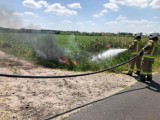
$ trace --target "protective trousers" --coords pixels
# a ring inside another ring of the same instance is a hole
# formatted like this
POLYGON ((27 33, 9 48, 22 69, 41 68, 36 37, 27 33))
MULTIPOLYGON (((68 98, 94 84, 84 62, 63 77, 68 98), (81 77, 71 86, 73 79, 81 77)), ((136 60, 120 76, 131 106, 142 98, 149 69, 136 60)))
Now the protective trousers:
POLYGON ((148 80, 152 80, 152 66, 154 62, 155 58, 150 57, 146 57, 144 56, 142 60, 142 69, 141 76, 142 78, 146 78, 146 76, 148 80))
MULTIPOLYGON (((130 62, 130 66, 129 73, 131 73, 132 74, 134 70, 134 66, 136 65, 137 69, 137 71, 141 72, 141 62, 142 64, 141 60, 142 62, 142 56, 140 56, 138 57, 132 61, 130 62)), ((138 56, 136 55, 132 55, 132 57, 138 56)))

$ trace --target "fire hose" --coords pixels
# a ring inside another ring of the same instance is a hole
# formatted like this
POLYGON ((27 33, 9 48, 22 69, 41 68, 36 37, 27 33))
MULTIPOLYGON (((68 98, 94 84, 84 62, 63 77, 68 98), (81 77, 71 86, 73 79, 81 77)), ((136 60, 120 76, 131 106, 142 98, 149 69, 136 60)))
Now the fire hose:
MULTIPOLYGON (((99 102, 111 97, 122 93, 117 93, 117 94, 107 97, 93 101, 89 103, 87 103, 83 105, 76 107, 66 111, 55 115, 47 118, 44 120, 50 120, 56 118, 60 116, 74 111, 78 109, 80 109, 89 105, 99 102)), ((104 70, 91 73, 85 74, 84 75, 87 75, 94 74, 106 71, 119 67, 135 59, 141 55, 138 55, 134 57, 129 60, 117 65, 110 68, 104 70)), ((78 75, 82 75, 83 74, 80 74, 78 75)))
POLYGON ((125 64, 126 64, 140 56, 141 55, 138 55, 134 57, 129 60, 126 61, 122 63, 111 67, 106 69, 94 72, 86 73, 82 74, 68 75, 54 76, 37 76, 23 75, 9 74, 0 74, 0 77, 4 77, 19 78, 29 78, 40 79, 41 77, 41 79, 56 78, 66 78, 77 77, 91 75, 100 73, 114 69, 119 67, 125 64))
MULTIPOLYGON (((29 76, 21 75, 5 74, 0 74, 1 77, 5 77, 20 78, 37 78, 35 79, 42 78, 63 78, 74 77, 85 76, 99 73, 114 69, 128 63, 133 60, 140 56, 141 55, 138 55, 134 57, 129 60, 126 61, 122 63, 111 67, 100 71, 93 72, 82 74, 69 75, 57 76, 29 76)), ((65 114, 69 113, 73 111, 84 107, 95 103, 99 102, 108 98, 107 96, 107 98, 103 98, 98 100, 93 101, 89 103, 76 107, 69 110, 55 115, 45 119, 46 120, 50 120, 65 114)))

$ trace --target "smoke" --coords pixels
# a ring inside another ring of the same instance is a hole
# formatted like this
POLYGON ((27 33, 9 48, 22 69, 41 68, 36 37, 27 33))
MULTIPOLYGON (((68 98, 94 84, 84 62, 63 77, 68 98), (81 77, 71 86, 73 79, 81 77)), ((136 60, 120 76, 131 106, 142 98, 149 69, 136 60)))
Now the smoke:
POLYGON ((70 35, 69 38, 68 37, 66 44, 65 42, 65 46, 68 46, 65 48, 65 52, 66 50, 67 55, 72 55, 76 53, 79 53, 80 51, 79 44, 76 39, 76 36, 74 35, 70 35))
MULTIPOLYGON (((37 57, 47 60, 56 60, 59 56, 64 57, 65 55, 65 53, 61 47, 59 47, 53 35, 45 34, 40 34, 16 33, 9 33, 7 37, 13 42, 17 45, 20 44, 30 45, 34 50, 36 53, 37 57)), ((15 28, 20 29, 18 28, 36 29, 41 29, 40 25, 31 23, 29 21, 22 19, 25 14, 23 13, 19 13, 15 11, 14 10, 13 6, 10 0, 1 0, 0 3, 0 27, 9 28, 15 28)), ((6 37, 4 34, 3 38, 5 38, 6 37)), ((16 2, 13 0, 12 0, 12 2, 16 2)))
POLYGON ((127 50, 128 49, 110 49, 106 51, 97 55, 92 56, 91 61, 96 61, 105 59, 116 56, 121 53, 127 50))
MULTIPOLYGON (((0 34, 0 37, 8 43, 13 45, 13 47, 15 47, 21 51, 25 51, 27 52, 24 52, 28 55, 35 55, 33 56, 43 60, 48 60, 60 62, 60 60, 59 58, 67 58, 67 54, 63 48, 59 46, 56 39, 55 39, 53 34, 46 34, 38 33, 34 33, 30 32, 32 33, 8 33, 0 34), (33 51, 34 54, 32 54, 28 53, 27 50, 29 51, 33 51)), ((61 62, 62 64, 63 62, 63 61, 61 62)), ((17 52, 16 50, 15 52, 17 52)))
POLYGON ((1 0, 0 3, 0 27, 9 28, 13 28, 20 29, 18 28, 34 29, 41 29, 41 25, 36 23, 37 24, 33 24, 32 21, 28 21, 24 19, 25 14, 26 16, 25 12, 23 13, 24 12, 20 12, 20 13, 15 11, 14 8, 14 7, 16 8, 17 6, 14 6, 15 2, 14 4, 15 0, 1 0))
POLYGON ((59 46, 58 45, 54 37, 52 36, 54 35, 44 35, 46 36, 42 36, 36 39, 35 44, 33 46, 36 52, 38 58, 40 58, 46 60, 50 60, 59 61, 58 58, 62 57, 66 57, 64 50, 59 46))
POLYGON ((41 29, 41 25, 29 23, 26 27, 25 25, 25 29, 31 29, 40 30, 41 29))
POLYGON ((23 24, 23 23, 19 16, 15 16, 13 13, 13 11, 3 7, 0 5, 0 25, 1 27, 12 28, 20 28, 23 24))
MULTIPOLYGON (((18 45, 23 44, 29 44, 34 50, 38 58, 40 58, 46 60, 53 60, 58 61, 58 58, 62 57, 62 59, 65 58, 69 57, 68 56, 73 58, 76 56, 72 55, 77 52, 79 51, 79 47, 77 43, 75 41, 74 43, 75 37, 74 35, 71 35, 67 44, 69 45, 64 49, 57 44, 56 40, 53 35, 47 34, 37 34, 19 33, 9 33, 7 37, 19 47, 18 45), (74 53, 73 52, 74 50, 74 53)), ((0 3, 0 27, 9 28, 15 28, 20 29, 18 28, 37 29, 41 29, 41 25, 36 23, 37 24, 33 24, 31 20, 28 19, 28 21, 24 19, 23 19, 25 15, 24 13, 21 13, 14 11, 14 4, 12 3, 16 0, 1 0, 0 3), (7 1, 7 3, 5 2, 7 1)), ((5 35, 1 37, 6 37, 5 35)))

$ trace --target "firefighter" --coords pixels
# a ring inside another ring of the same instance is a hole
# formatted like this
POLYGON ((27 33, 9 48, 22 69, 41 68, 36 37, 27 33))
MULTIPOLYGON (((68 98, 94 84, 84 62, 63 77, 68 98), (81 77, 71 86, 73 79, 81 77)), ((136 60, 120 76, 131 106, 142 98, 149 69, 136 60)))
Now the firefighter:
POLYGON ((154 62, 155 58, 155 55, 154 57, 156 50, 155 51, 155 47, 156 49, 155 44, 158 40, 158 38, 159 34, 157 33, 153 33, 149 35, 149 40, 146 46, 145 45, 139 53, 142 57, 143 54, 142 61, 142 71, 140 75, 140 80, 143 81, 147 81, 145 80, 152 81, 152 66, 154 62))
MULTIPOLYGON (((143 47, 142 44, 141 39, 142 33, 138 33, 134 35, 134 39, 132 43, 129 47, 129 50, 133 51, 132 52, 132 57, 133 57, 137 56, 139 52, 142 48, 143 47)), ((132 74, 134 70, 134 66, 136 65, 137 69, 136 74, 139 75, 140 75, 141 69, 141 64, 142 56, 139 56, 139 57, 130 62, 130 66, 129 70, 127 74, 128 75, 132 76, 132 74)))

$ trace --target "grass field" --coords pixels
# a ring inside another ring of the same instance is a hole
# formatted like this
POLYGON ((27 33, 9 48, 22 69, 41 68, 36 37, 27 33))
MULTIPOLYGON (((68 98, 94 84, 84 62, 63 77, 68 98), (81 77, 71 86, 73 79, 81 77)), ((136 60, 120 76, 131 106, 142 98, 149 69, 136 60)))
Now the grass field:
MULTIPOLYGON (((131 56, 131 52, 128 51, 121 54, 113 58, 108 59, 106 60, 102 60, 98 62, 94 62, 90 61, 89 57, 98 53, 106 50, 110 48, 128 48, 128 47, 131 43, 133 39, 132 37, 126 36, 111 35, 97 36, 68 35, 64 35, 42 34, 20 33, 8 33, 0 32, 0 50, 4 51, 5 52, 16 56, 22 59, 25 59, 31 62, 53 68, 59 68, 78 71, 93 71, 105 69, 114 65, 122 62, 128 60, 131 56), (45 51, 45 53, 49 54, 53 54, 58 55, 56 54, 64 55, 70 60, 74 59, 78 60, 78 65, 71 64, 72 62, 71 63, 70 61, 70 65, 59 64, 49 59, 42 60, 37 57, 37 49, 45 51)), ((157 58, 154 64, 154 71, 160 71, 160 56, 157 55, 157 58)), ((114 70, 112 71, 117 72, 124 71, 128 70, 128 65, 125 65, 121 67, 114 70)), ((143 37, 143 41, 145 44, 148 39, 147 37, 143 37)), ((160 53, 160 50, 157 52, 160 53)), ((159 42, 158 45, 160 45, 159 42)))

